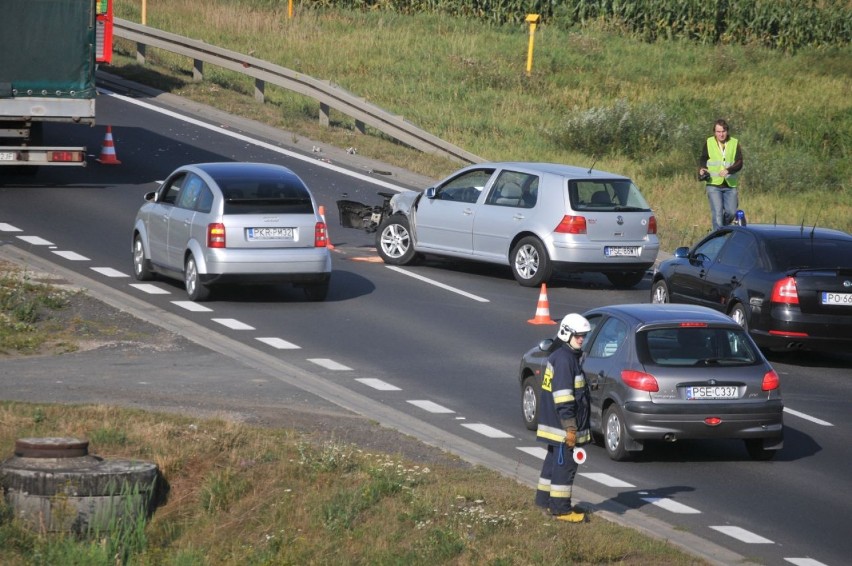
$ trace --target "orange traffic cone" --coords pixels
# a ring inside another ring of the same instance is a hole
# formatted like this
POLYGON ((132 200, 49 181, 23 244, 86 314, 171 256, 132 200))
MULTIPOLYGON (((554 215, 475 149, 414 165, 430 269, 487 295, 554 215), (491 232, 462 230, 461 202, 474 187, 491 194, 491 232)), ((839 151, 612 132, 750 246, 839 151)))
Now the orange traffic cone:
POLYGON ((538 301, 535 317, 531 319, 527 323, 539 325, 556 325, 555 321, 551 319, 549 308, 549 303, 547 295, 546 284, 542 283, 540 294, 538 301))
POLYGON ((97 160, 99 163, 111 165, 120 164, 122 163, 117 159, 111 130, 111 126, 107 126, 107 129, 100 156, 97 160))
MULTIPOLYGON (((319 214, 326 225, 326 231, 328 235, 328 225, 326 221, 325 214, 325 208, 322 204, 319 207, 319 214)), ((330 234, 328 237, 327 248, 331 250, 334 249, 334 245, 330 242, 330 234)))

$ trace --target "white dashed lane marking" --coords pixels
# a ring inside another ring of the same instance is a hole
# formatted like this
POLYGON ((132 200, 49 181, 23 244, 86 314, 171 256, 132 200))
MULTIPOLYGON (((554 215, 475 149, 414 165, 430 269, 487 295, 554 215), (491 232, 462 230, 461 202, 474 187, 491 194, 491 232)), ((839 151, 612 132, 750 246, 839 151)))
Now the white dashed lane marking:
POLYGON ((608 487, 627 488, 636 488, 634 485, 609 475, 604 473, 580 473, 579 475, 597 482, 608 487))
POLYGON ((809 421, 823 426, 835 426, 831 423, 812 416, 784 407, 783 411, 787 413, 809 421))
POLYGON ((279 349, 300 349, 300 346, 297 345, 277 337, 258 337, 255 339, 274 348, 279 349))
POLYGON ((702 513, 698 510, 668 498, 642 497, 642 500, 676 514, 699 514, 702 513))
POLYGON ((230 318, 213 318, 212 321, 222 325, 230 329, 235 330, 253 330, 255 328, 238 320, 230 318))
POLYGON ((334 361, 330 359, 322 358, 315 358, 313 359, 308 359, 309 362, 313 363, 322 367, 326 369, 338 371, 350 371, 353 369, 349 367, 334 361))
POLYGON ((125 278, 130 276, 115 269, 108 267, 92 267, 91 269, 96 272, 107 277, 114 278, 125 278))
POLYGON ((372 388, 377 390, 384 391, 401 391, 401 389, 396 386, 379 379, 373 378, 356 378, 355 381, 359 382, 372 388))
POLYGON ((16 236, 21 240, 32 245, 41 246, 53 246, 53 243, 37 236, 16 236))
POLYGON ((130 286, 148 294, 170 294, 170 292, 151 284, 130 284, 130 286))
POLYGON ((89 258, 75 252, 71 251, 67 251, 53 250, 52 253, 71 261, 89 261, 89 258))
POLYGON ((736 539, 742 542, 750 544, 773 544, 773 541, 736 526, 710 526, 710 528, 736 539))
POLYGON ((407 402, 424 410, 430 413, 439 414, 445 414, 454 413, 455 411, 428 400, 408 400, 407 402))
POLYGON ((810 558, 784 558, 784 560, 793 564, 797 566, 827 566, 826 564, 810 558))
POLYGON ((171 301, 174 305, 189 311, 196 312, 213 312, 210 308, 192 301, 171 301))
POLYGON ((541 460, 544 460, 547 452, 545 448, 541 447, 517 447, 517 449, 541 460))
POLYGON ((0 231, 5 232, 21 232, 22 230, 14 226, 7 223, 0 223, 0 231))
POLYGON ((490 426, 480 423, 466 423, 461 425, 462 426, 490 438, 511 438, 513 436, 490 426))

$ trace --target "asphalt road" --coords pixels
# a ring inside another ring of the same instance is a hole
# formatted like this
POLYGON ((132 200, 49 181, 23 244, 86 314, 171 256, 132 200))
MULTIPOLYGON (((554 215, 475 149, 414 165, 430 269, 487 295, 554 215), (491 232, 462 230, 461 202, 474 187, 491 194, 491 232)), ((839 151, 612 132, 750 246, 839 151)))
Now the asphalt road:
MULTIPOLYGON (((325 147, 317 153, 311 141, 292 148, 293 137, 168 98, 138 100, 104 97, 99 101, 100 123, 112 125, 120 166, 92 165, 86 169, 41 171, 36 178, 0 185, 0 240, 86 280, 86 285, 154 323, 167 325, 193 342, 281 382, 342 406, 533 485, 540 465, 539 449, 520 421, 516 372, 520 354, 554 329, 526 323, 534 315, 539 289, 520 289, 506 268, 433 261, 416 268, 395 270, 375 261, 371 236, 335 225, 335 200, 342 198, 378 203, 377 190, 422 186, 430 181, 325 147), (130 278, 130 226, 143 194, 182 162, 235 159, 286 163, 304 178, 326 208, 334 250, 335 273, 328 302, 304 303, 300 292, 285 288, 225 292, 202 310, 187 304, 179 284, 163 281, 140 287, 130 278), (171 114, 159 113, 139 104, 168 105, 171 114)), ((852 502, 848 472, 852 464, 845 434, 850 425, 850 355, 771 357, 781 376, 786 408, 786 446, 774 462, 751 462, 739 442, 725 441, 652 446, 634 463, 609 462, 602 448, 592 447, 577 484, 577 496, 616 518, 677 543, 719 563, 739 562, 744 556, 767 563, 843 564, 852 550, 844 517, 852 502)), ((615 291, 601 275, 558 278, 547 287, 553 317, 607 303, 648 302, 648 281, 631 291, 615 291)), ((99 148, 104 129, 57 128, 50 134, 74 137, 89 148, 99 148)), ((220 378, 251 397, 253 373, 233 368, 235 379, 220 378)), ((200 382, 175 376, 174 385, 188 392, 201 389, 200 382)), ((287 398, 288 391, 264 396, 287 398)))

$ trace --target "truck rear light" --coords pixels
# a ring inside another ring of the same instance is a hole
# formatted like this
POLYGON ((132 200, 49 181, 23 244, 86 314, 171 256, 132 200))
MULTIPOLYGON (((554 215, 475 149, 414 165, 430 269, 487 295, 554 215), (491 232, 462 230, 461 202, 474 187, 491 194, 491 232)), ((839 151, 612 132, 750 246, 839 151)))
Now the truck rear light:
POLYGON ((326 224, 323 222, 317 222, 315 228, 315 240, 314 247, 328 247, 328 237, 326 224))
POLYGON ((780 385, 779 375, 773 370, 770 370, 764 375, 762 385, 762 391, 769 391, 777 389, 780 385))
POLYGON ((59 162, 78 163, 84 161, 84 153, 77 151, 49 151, 47 154, 47 162, 59 162))
POLYGON ((585 217, 581 216, 575 216, 565 215, 553 232, 559 233, 574 234, 587 234, 587 226, 585 217))
POLYGON ((659 386, 654 376, 647 373, 634 370, 621 370, 621 377, 625 384, 632 388, 643 391, 654 392, 659 391, 659 386))
POLYGON ((771 302, 783 303, 784 304, 799 304, 799 300, 798 295, 796 281, 794 277, 785 277, 774 284, 771 296, 771 302))
POLYGON ((656 234, 657 232, 657 222, 655 216, 651 215, 648 222, 648 227, 647 234, 651 235, 652 234, 656 234))
POLYGON ((226 248, 226 233, 224 224, 220 223, 212 223, 208 225, 207 236, 207 248, 226 248))

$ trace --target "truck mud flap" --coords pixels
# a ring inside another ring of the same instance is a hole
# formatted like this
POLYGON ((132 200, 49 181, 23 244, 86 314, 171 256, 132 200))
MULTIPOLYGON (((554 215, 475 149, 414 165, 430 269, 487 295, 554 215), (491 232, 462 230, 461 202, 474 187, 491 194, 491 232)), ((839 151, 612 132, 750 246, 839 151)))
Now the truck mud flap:
POLYGON ((368 233, 376 231, 382 218, 382 212, 383 208, 380 206, 373 206, 349 200, 338 200, 337 202, 341 227, 360 229, 367 231, 368 233))

